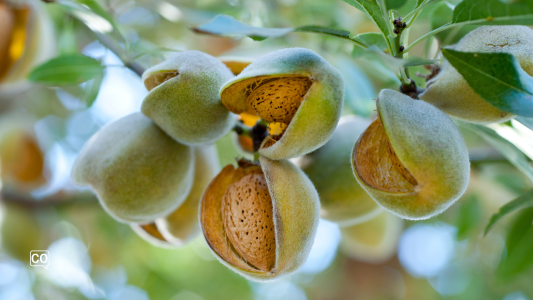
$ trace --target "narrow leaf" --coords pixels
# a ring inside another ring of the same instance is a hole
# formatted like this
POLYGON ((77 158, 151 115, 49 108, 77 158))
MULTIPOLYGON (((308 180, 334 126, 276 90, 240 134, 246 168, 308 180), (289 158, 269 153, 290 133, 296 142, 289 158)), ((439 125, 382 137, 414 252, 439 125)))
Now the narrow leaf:
MULTIPOLYGON (((376 33, 364 33, 356 36, 355 38, 368 47, 376 46, 380 50, 386 53, 388 50, 387 44, 382 34, 376 33)), ((369 52, 364 49, 355 45, 352 53, 352 57, 356 58, 361 56, 369 52)))
POLYGON ((309 25, 310 26, 305 26, 297 27, 294 32, 307 32, 320 33, 328 35, 346 39, 350 38, 350 32, 345 30, 331 28, 319 26, 309 25))
POLYGON ((464 0, 455 7, 453 14, 452 23, 456 23, 469 22, 470 24, 487 25, 529 25, 533 24, 533 1, 529 0, 522 0, 508 1, 505 3, 500 0, 464 0))
POLYGON ((385 36, 389 36, 390 35, 387 24, 387 20, 384 19, 381 9, 376 0, 342 0, 345 2, 367 13, 385 36))
POLYGON ((513 144, 506 140, 500 136, 492 129, 485 126, 479 125, 458 121, 457 123, 462 127, 471 130, 475 132, 497 150, 512 164, 519 170, 523 173, 533 182, 533 170, 528 159, 524 153, 513 144))
POLYGON ((479 203, 479 201, 476 196, 472 196, 465 199, 461 200, 460 205, 459 212, 456 225, 457 229, 457 240, 463 240, 469 236, 469 235, 476 227, 480 221, 481 217, 481 212, 482 208, 479 203))
POLYGON ((533 226, 532 222, 533 218, 533 208, 528 208, 523 210, 522 210, 515 220, 506 238, 506 249, 497 270, 499 277, 506 279, 510 279, 529 270, 533 267, 533 226))
POLYGON ((504 111, 528 117, 533 117, 533 78, 524 71, 514 56, 506 53, 479 53, 461 52, 449 49, 443 49, 442 52, 446 58, 458 71, 464 78, 476 93, 492 105, 504 111))
POLYGON ((507 203, 498 210, 498 212, 493 215, 489 221, 485 229, 484 235, 486 236, 490 230, 496 223, 498 221, 503 217, 508 214, 518 209, 524 208, 528 207, 533 206, 533 189, 511 201, 507 203))
POLYGON ((76 2, 82 5, 87 7, 94 13, 108 21, 111 25, 112 26, 115 33, 122 41, 125 41, 120 28, 117 23, 114 17, 95 0, 76 0, 76 2))
POLYGON ((294 28, 264 28, 251 26, 240 22, 231 16, 225 15, 218 15, 208 23, 192 28, 192 30, 198 33, 202 33, 218 35, 238 34, 253 37, 266 39, 273 36, 274 38, 283 36, 295 30, 294 28))
POLYGON ((87 108, 90 108, 94 103, 99 93, 103 79, 103 76, 97 76, 91 81, 93 82, 87 82, 87 84, 85 88, 84 99, 87 108))
POLYGON ((245 35, 255 40, 260 41, 270 37, 275 38, 283 36, 291 32, 303 32, 318 33, 348 40, 356 44, 362 44, 358 40, 350 38, 350 32, 343 30, 320 26, 310 25, 293 28, 270 28, 254 27, 240 22, 231 16, 223 15, 217 15, 214 19, 207 23, 196 27, 191 28, 194 32, 200 33, 218 35, 230 35, 232 34, 245 35))
POLYGON ((29 80, 37 83, 41 83, 51 85, 68 85, 79 84, 102 75, 103 71, 103 67, 97 60, 81 54, 71 54, 54 58, 35 68, 29 75, 29 80))

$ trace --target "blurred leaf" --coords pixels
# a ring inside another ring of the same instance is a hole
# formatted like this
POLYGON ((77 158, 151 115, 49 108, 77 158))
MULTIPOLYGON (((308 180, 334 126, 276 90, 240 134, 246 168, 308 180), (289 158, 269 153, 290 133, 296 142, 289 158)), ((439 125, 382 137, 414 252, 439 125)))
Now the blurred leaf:
POLYGON ((522 211, 516 218, 506 239, 506 255, 504 255, 498 267, 497 272, 500 277, 507 279, 512 278, 529 269, 533 266, 533 208, 529 208, 522 211))
POLYGON ((457 240, 464 240, 476 226, 479 222, 481 218, 481 207, 478 200, 476 196, 472 196, 463 200, 460 204, 459 212, 457 222, 457 240))
MULTIPOLYGON (((431 30, 438 28, 450 22, 452 18, 453 14, 453 9, 454 9, 453 5, 452 5, 447 2, 438 3, 434 8, 430 14, 429 20, 430 22, 431 30)), ((442 39, 443 32, 436 34, 437 37, 442 37, 438 39, 442 39)))
POLYGON ((103 74, 102 76, 98 76, 94 78, 91 82, 87 82, 87 86, 85 88, 85 92, 84 99, 87 108, 91 107, 95 101, 99 93, 103 79, 103 74))
POLYGON ((485 229, 484 235, 486 235, 495 224, 499 220, 506 215, 518 209, 524 208, 528 207, 533 206, 533 189, 511 201, 502 206, 497 213, 492 216, 487 225, 485 229))
POLYGON ((344 30, 312 25, 308 25, 294 28, 268 28, 256 27, 245 24, 228 15, 217 15, 214 19, 207 23, 191 28, 194 32, 198 33, 218 35, 223 35, 234 34, 245 35, 257 41, 260 41, 270 37, 275 38, 280 37, 292 32, 305 32, 318 33, 336 37, 347 40, 360 45, 360 41, 350 38, 350 32, 344 30))
POLYGON ((342 0, 345 2, 359 9, 368 14, 381 31, 386 37, 390 35, 386 21, 383 16, 381 9, 377 2, 378 1, 366 0, 342 0))
POLYGON ((515 118, 515 120, 519 122, 530 129, 533 130, 533 118, 529 118, 520 116, 515 118))
POLYGON ((376 98, 377 94, 372 83, 363 71, 358 66, 354 61, 343 56, 342 55, 339 59, 334 61, 334 65, 341 73, 346 82, 350 82, 350 84, 345 84, 345 102, 350 109, 356 114, 362 116, 369 117, 374 114, 375 107, 375 103, 372 99, 376 98))
POLYGON ((387 9, 397 9, 403 6, 407 1, 408 0, 385 0, 385 2, 387 9))
POLYGON ((518 0, 505 2, 498 0, 464 0, 455 7, 453 14, 452 23, 460 23, 464 22, 475 23, 479 25, 529 25, 533 24, 533 0, 518 0))
MULTIPOLYGON (((386 52, 386 50, 388 50, 387 44, 382 34, 376 33, 362 33, 364 34, 360 34, 355 37, 363 43, 368 47, 375 46, 381 50, 382 51, 386 52)), ((364 54, 368 52, 368 51, 357 46, 354 46, 354 48, 352 52, 352 57, 356 58, 359 57, 363 56, 364 54)))
MULTIPOLYGON (((430 18, 429 16, 431 31, 447 24, 451 22, 455 6, 447 2, 445 2, 436 4, 434 8, 430 13, 430 18)), ((472 30, 472 26, 457 26, 452 29, 444 31, 439 32, 435 34, 436 38, 440 41, 441 46, 444 46, 457 43, 462 37, 472 30)))
POLYGON ((96 0, 79 0, 71 1, 59 0, 55 2, 52 2, 60 5, 66 9, 82 22, 88 26, 91 30, 107 34, 112 33, 123 42, 126 41, 118 25, 113 16, 106 11, 96 0))
POLYGON ((54 58, 35 68, 29 75, 29 80, 38 83, 42 83, 50 85, 68 85, 79 84, 99 76, 103 76, 103 68, 99 61, 93 58, 80 54, 71 54, 54 58))
POLYGON ((193 27, 192 30, 198 33, 202 33, 219 35, 236 34, 244 35, 258 39, 265 39, 271 37, 280 37, 294 31, 294 28, 268 28, 254 27, 240 22, 231 16, 225 15, 217 15, 214 19, 207 23, 199 26, 193 27))
POLYGON ((492 105, 504 111, 520 115, 529 117, 533 116, 533 78, 524 71, 514 56, 506 53, 471 53, 461 52, 449 49, 442 49, 443 54, 465 79, 475 92, 492 105))
POLYGON ((533 182, 533 170, 527 157, 523 152, 510 142, 506 140, 499 135, 492 129, 485 126, 458 121, 457 123, 464 128, 472 130, 478 134, 487 142, 496 149, 512 164, 519 170, 523 173, 533 182))
POLYGON ((77 53, 78 51, 76 35, 74 31, 74 23, 72 17, 66 16, 57 41, 59 53, 62 55, 77 53))

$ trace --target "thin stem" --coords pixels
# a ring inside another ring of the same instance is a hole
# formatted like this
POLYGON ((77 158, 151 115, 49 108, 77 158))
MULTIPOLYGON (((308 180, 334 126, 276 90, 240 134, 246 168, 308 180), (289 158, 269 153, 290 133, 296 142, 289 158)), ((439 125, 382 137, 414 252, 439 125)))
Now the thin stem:
POLYGON ((416 40, 403 50, 405 51, 403 52, 407 52, 410 50, 419 43, 425 39, 438 33, 445 30, 450 29, 457 26, 464 25, 464 23, 458 23, 452 24, 448 23, 427 33, 416 40))
POLYGON ((257 162, 258 161, 260 156, 258 152, 254 152, 254 162, 257 162))
POLYGON ((141 65, 129 59, 127 54, 125 50, 121 48, 118 44, 109 37, 103 34, 98 33, 94 32, 97 38, 102 44, 116 55, 117 55, 120 60, 124 63, 124 66, 131 70, 139 76, 141 77, 145 70, 141 65))
POLYGON ((420 15, 421 11, 418 12, 408 20, 406 26, 407 24, 407 28, 408 28, 412 25, 419 15, 420 15))
MULTIPOLYGON (((394 51, 393 55, 398 58, 403 59, 404 57, 404 52, 401 47, 402 47, 402 37, 404 33, 408 36, 409 32, 409 30, 405 28, 398 27, 396 28, 400 31, 397 35, 393 40, 394 44, 394 51)), ((409 79, 408 71, 407 67, 401 67, 399 70, 400 76, 399 78, 403 86, 411 86, 412 82, 410 78, 409 79)))

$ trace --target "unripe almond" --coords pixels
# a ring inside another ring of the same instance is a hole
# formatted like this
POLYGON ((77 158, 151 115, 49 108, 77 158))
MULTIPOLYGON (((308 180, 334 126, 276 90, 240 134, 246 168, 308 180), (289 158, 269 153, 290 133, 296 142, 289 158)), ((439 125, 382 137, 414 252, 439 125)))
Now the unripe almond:
POLYGON ((356 143, 352 155, 352 165, 357 180, 361 185, 378 204, 395 214, 407 219, 425 219, 442 212, 455 202, 464 192, 468 183, 470 167, 467 148, 459 131, 450 118, 433 106, 422 101, 413 99, 396 91, 383 90, 378 94, 377 107, 379 118, 373 122, 356 143))
POLYGON ((53 25, 44 6, 47 5, 38 1, 4 1, 0 3, 0 93, 12 95, 29 86, 26 78, 28 74, 34 67, 50 58, 54 55, 55 50, 53 25))
POLYGON ((342 239, 340 247, 341 251, 347 256, 353 259, 370 263, 381 263, 391 258, 396 251, 397 244, 403 228, 403 221, 396 216, 386 211, 382 210, 378 216, 363 223, 348 227, 341 228, 342 239))
POLYGON ((212 143, 229 132, 235 123, 236 117, 232 114, 222 105, 218 91, 225 82, 233 78, 233 74, 222 62, 207 54, 197 51, 186 51, 174 55, 163 62, 145 71, 143 75, 143 81, 149 92, 143 102, 141 110, 168 134, 179 142, 189 145, 199 145, 212 143))
POLYGON ((30 191, 46 183, 44 154, 38 143, 36 134, 33 127, 36 121, 33 115, 17 111, 4 113, 0 119, 0 176, 4 190, 16 190, 18 194, 22 191, 30 191))
POLYGON ((181 205, 189 193, 192 185, 194 168, 194 154, 191 148, 177 142, 167 135, 149 119, 140 113, 134 113, 106 126, 96 133, 87 143, 81 152, 73 167, 72 178, 77 184, 91 186, 99 198, 100 202, 110 215, 121 222, 146 223, 167 215, 181 205))
POLYGON ((259 166, 243 160, 239 161, 239 167, 235 168, 231 165, 226 166, 209 185, 202 199, 200 215, 201 226, 208 245, 219 260, 231 269, 249 279, 261 281, 273 279, 294 272, 303 264, 308 255, 314 239, 318 222, 318 211, 319 207, 318 196, 307 176, 287 160, 274 161, 261 157, 259 166))
POLYGON ((322 147, 313 152, 302 157, 300 162, 302 170, 307 174, 315 186, 320 197, 321 207, 321 217, 327 220, 335 222, 340 226, 352 226, 359 223, 364 222, 376 216, 383 211, 358 183, 354 177, 350 161, 352 149, 355 142, 370 124, 369 120, 353 116, 342 117, 334 133, 328 142, 322 147))
POLYGON ((195 159, 195 165, 193 186, 187 198, 180 207, 166 217, 158 219, 155 222, 159 231, 168 242, 178 246, 184 245, 200 233, 199 214, 199 205, 203 194, 210 182, 220 170, 220 165, 215 145, 201 146, 194 147, 195 159))
POLYGON ((246 113, 257 115, 270 124, 279 124, 283 131, 277 134, 271 133, 263 142, 259 151, 262 156, 272 159, 287 159, 308 153, 323 145, 332 134, 339 119, 344 99, 344 81, 339 72, 320 56, 311 50, 300 48, 291 48, 273 52, 253 62, 236 77, 225 84, 221 90, 222 103, 231 111, 237 114, 246 113))
MULTIPOLYGON (((457 70, 446 61, 439 74, 428 82, 428 89, 418 97, 432 104, 446 113, 452 116, 469 122, 484 123, 504 122, 514 117, 514 114, 503 111, 487 102, 472 89, 457 70)), ((507 53, 515 56, 523 70, 531 76, 533 75, 533 30, 525 26, 482 26, 472 31, 461 39, 454 49, 458 51, 467 52, 507 53)))

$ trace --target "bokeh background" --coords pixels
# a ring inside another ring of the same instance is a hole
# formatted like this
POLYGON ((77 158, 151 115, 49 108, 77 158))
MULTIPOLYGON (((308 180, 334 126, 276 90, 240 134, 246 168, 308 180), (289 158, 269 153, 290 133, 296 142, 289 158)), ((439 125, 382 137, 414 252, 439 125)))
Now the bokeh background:
MULTIPOLYGON (((143 68, 156 64, 176 51, 197 49, 215 56, 234 56, 252 59, 278 49, 297 46, 309 48, 317 52, 340 70, 346 81, 345 115, 355 114, 370 119, 375 117, 375 97, 381 88, 398 88, 399 82, 394 72, 377 57, 352 53, 353 46, 336 38, 307 33, 293 33, 281 38, 256 41, 243 36, 219 37, 197 34, 189 28, 207 22, 218 14, 229 14, 246 24, 268 27, 292 27, 306 25, 319 25, 347 29, 353 34, 377 31, 377 27, 361 12, 339 0, 153 0, 58 1, 54 3, 0 0, 0 51, 6 38, 3 14, 6 6, 15 7, 23 19, 14 27, 20 46, 10 48, 16 60, 0 59, 0 147, 2 188, 0 206, 0 299, 122 299, 127 300, 162 299, 182 300, 223 299, 321 299, 491 299, 520 300, 533 299, 533 207, 504 217, 485 237, 483 231, 489 219, 501 206, 532 188, 531 179, 516 167, 512 151, 495 142, 503 138, 529 156, 533 156, 533 132, 515 121, 489 128, 493 136, 483 136, 467 128, 461 128, 470 151, 472 163, 471 179, 467 193, 443 214, 425 221, 409 222, 387 215, 384 222, 364 222, 350 235, 333 223, 322 220, 308 261, 296 274, 271 283, 250 282, 221 265, 212 255, 201 235, 182 249, 160 249, 143 240, 127 225, 116 222, 105 213, 92 193, 73 184, 70 178, 71 167, 83 145, 103 125, 140 110, 140 105, 147 92, 140 79, 109 47, 116 47, 131 61, 143 68), (103 76, 77 85, 54 86, 31 83, 26 78, 34 67, 56 56, 78 52, 96 59, 105 67, 103 76), (29 267, 29 251, 49 249, 52 260, 49 269, 29 267), (90 12, 96 7, 102 8, 109 18, 90 12)), ((438 3, 423 11, 411 30, 411 41, 447 20, 456 1, 438 3)), ((438 58, 437 47, 454 43, 474 27, 465 27, 443 32, 414 49, 415 56, 438 58)), ((241 154, 234 145, 235 138, 231 132, 217 143, 221 166, 232 163, 241 154)), ((417 2, 410 0, 398 12, 405 15, 417 2)), ((413 67, 411 73, 429 74, 423 67, 413 67)), ((423 77, 416 77, 417 84, 424 87, 423 77)), ((524 156, 525 166, 531 168, 530 159, 524 156)))

